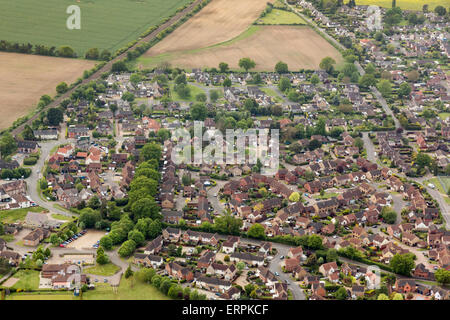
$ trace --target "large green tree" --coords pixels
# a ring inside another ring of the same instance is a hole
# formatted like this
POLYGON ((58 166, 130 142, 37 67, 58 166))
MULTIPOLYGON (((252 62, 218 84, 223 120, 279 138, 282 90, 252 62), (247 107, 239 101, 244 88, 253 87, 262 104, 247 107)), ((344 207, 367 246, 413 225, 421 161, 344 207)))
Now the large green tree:
POLYGON ((207 115, 207 110, 206 106, 202 103, 196 103, 191 107, 190 112, 191 118, 194 120, 202 121, 206 119, 207 115))
POLYGON ((394 272, 402 275, 409 276, 410 276, 411 272, 411 271, 415 266, 414 259, 412 254, 406 253, 408 254, 397 254, 391 259, 390 264, 391 267, 394 272))
POLYGON ((153 143, 148 143, 143 146, 140 154, 145 162, 149 160, 154 159, 158 161, 161 159, 162 153, 161 147, 159 144, 153 143))
POLYGON ((323 70, 327 71, 325 72, 331 73, 333 70, 336 63, 336 62, 333 58, 329 57, 324 57, 326 58, 323 58, 319 65, 319 67, 323 70))
POLYGON ((216 218, 215 218, 214 222, 216 230, 222 233, 233 234, 239 234, 241 228, 243 223, 242 219, 233 217, 231 214, 227 213, 223 215, 216 218))
POLYGON ((247 57, 246 57, 239 60, 239 67, 244 68, 246 72, 251 69, 255 68, 256 64, 253 60, 247 57))
POLYGON ((63 110, 60 108, 50 108, 47 112, 47 117, 48 123, 52 126, 56 126, 60 124, 63 120, 64 115, 63 114, 63 110))
POLYGON ((252 238, 263 239, 265 236, 265 231, 264 227, 260 224, 258 223, 254 223, 249 229, 247 233, 248 236, 252 238))

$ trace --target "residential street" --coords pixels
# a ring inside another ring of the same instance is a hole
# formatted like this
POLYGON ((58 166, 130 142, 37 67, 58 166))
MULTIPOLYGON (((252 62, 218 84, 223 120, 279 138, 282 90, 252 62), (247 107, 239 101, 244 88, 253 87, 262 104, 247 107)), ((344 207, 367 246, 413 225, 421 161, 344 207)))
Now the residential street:
POLYGON ((362 139, 364 143, 365 148, 367 153, 367 160, 372 161, 370 162, 376 163, 377 157, 373 143, 369 137, 369 133, 367 132, 363 132, 363 135, 362 139))
POLYGON ((224 204, 220 202, 218 194, 220 189, 229 181, 215 180, 217 184, 209 189, 207 192, 207 196, 208 200, 210 203, 216 214, 222 214, 225 210, 225 206, 224 204))
POLYGON ((60 132, 59 140, 54 140, 39 142, 40 148, 40 157, 37 163, 33 166, 31 175, 25 180, 27 184, 27 194, 37 205, 50 211, 56 213, 67 216, 71 216, 75 215, 67 211, 63 210, 56 207, 53 205, 57 203, 44 200, 44 196, 40 196, 38 192, 38 187, 39 181, 42 176, 42 171, 44 167, 45 163, 48 159, 52 150, 59 145, 67 143, 69 141, 64 137, 65 129, 65 125, 63 125, 60 132))

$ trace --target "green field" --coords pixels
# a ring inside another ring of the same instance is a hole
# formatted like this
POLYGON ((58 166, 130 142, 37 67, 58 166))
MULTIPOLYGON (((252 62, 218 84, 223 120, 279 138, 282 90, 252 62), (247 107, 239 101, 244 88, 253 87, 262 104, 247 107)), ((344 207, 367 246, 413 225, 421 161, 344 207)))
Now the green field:
POLYGON ((201 93, 207 94, 205 92, 205 91, 198 87, 191 85, 188 84, 187 86, 189 87, 190 91, 190 96, 186 98, 181 98, 176 91, 175 91, 173 86, 172 85, 171 90, 172 100, 175 101, 195 102, 196 100, 196 96, 201 93))
POLYGON ((424 181, 423 185, 427 186, 431 183, 435 186, 438 191, 444 195, 443 197, 445 201, 449 204, 450 204, 450 199, 447 195, 448 190, 450 190, 450 178, 448 177, 437 177, 424 181))
POLYGON ((60 214, 53 214, 50 216, 54 219, 63 221, 67 221, 72 220, 72 218, 68 216, 60 214))
MULTIPOLYGON (((109 284, 100 283, 102 284, 96 284, 96 288, 92 290, 89 290, 83 293, 82 300, 168 300, 170 299, 151 285, 141 283, 132 278, 128 279, 122 278, 116 294, 109 284)), ((6 297, 6 300, 80 300, 80 297, 75 297, 72 292, 51 291, 45 292, 34 292, 32 293, 28 292, 14 293, 6 297)))
POLYGON ((441 120, 445 120, 450 117, 450 113, 439 113, 438 116, 439 116, 441 120))
POLYGON ((7 223, 13 223, 24 220, 28 212, 41 212, 45 210, 44 208, 38 207, 29 207, 31 208, 15 209, 0 211, 0 222, 7 223))
POLYGON ((11 287, 15 289, 30 290, 35 290, 39 288, 39 271, 33 270, 19 270, 18 272, 13 275, 13 277, 19 279, 19 280, 11 287))
POLYGON ((325 193, 323 196, 319 195, 314 196, 315 199, 322 200, 328 199, 334 197, 336 197, 340 194, 336 193, 325 193))
POLYGON ((40 293, 15 293, 6 297, 6 300, 74 300, 75 298, 71 292, 48 292, 43 293, 39 292, 40 293))
POLYGON ((256 24, 275 25, 283 25, 302 24, 306 24, 306 23, 302 18, 295 14, 295 13, 284 10, 277 9, 273 9, 270 13, 266 14, 266 16, 257 20, 256 24))
POLYGON ((126 279, 122 277, 117 293, 114 293, 110 285, 106 284, 96 284, 96 288, 83 293, 83 300, 166 300, 170 299, 151 285, 146 284, 139 282, 132 278, 126 279))
POLYGON ((260 88, 260 90, 267 94, 269 96, 273 97, 275 101, 279 103, 283 102, 283 100, 278 94, 276 91, 270 88, 260 88))
MULTIPOLYGON (((448 8, 449 4, 448 0, 397 0, 396 5, 402 9, 407 10, 417 10, 421 11, 424 4, 428 4, 430 10, 434 10, 435 6, 441 5, 448 8)), ((392 0, 356 0, 356 5, 376 5, 387 8, 392 8, 392 0)))
POLYGON ((82 271, 89 274, 91 274, 103 276, 111 276, 117 273, 120 269, 121 268, 112 263, 107 263, 109 264, 102 265, 98 265, 91 267, 86 268, 82 271))
POLYGON ((147 29, 162 22, 167 17, 175 13, 177 9, 191 2, 191 0, 83 0, 77 2, 73 0, 47 0, 43 1, 29 0, 0 0, 0 40, 6 40, 14 42, 38 44, 58 47, 64 45, 69 45, 80 55, 84 55, 88 49, 95 47, 113 52, 139 37, 147 29), (77 30, 69 30, 66 26, 66 21, 70 15, 65 12, 70 5, 76 5, 80 7, 81 17, 81 28, 77 30))

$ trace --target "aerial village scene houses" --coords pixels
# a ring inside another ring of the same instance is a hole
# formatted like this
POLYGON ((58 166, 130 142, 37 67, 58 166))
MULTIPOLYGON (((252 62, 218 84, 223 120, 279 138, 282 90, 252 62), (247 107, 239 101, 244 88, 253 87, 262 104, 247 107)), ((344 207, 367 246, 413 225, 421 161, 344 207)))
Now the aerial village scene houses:
POLYGON ((399 15, 403 23, 393 23, 386 32, 367 29, 367 6, 343 4, 331 9, 318 7, 318 1, 290 0, 279 9, 302 14, 343 47, 344 61, 341 69, 325 58, 318 70, 256 72, 201 69, 184 70, 168 66, 147 70, 109 72, 77 89, 57 107, 49 109, 19 134, 3 141, 0 165, 0 288, 7 298, 34 291, 67 291, 67 295, 78 297, 129 285, 132 279, 143 286, 153 286, 161 296, 174 299, 209 300, 448 300, 450 276, 450 128, 449 17, 432 11, 414 12, 381 10, 384 16, 399 15), (229 129, 279 129, 279 166, 274 175, 262 175, 262 162, 252 163, 247 157, 243 164, 174 163, 172 155, 179 141, 173 133, 178 127, 194 131, 194 121, 203 121, 205 136, 229 129), (38 285, 32 286, 22 279, 33 277, 38 285))

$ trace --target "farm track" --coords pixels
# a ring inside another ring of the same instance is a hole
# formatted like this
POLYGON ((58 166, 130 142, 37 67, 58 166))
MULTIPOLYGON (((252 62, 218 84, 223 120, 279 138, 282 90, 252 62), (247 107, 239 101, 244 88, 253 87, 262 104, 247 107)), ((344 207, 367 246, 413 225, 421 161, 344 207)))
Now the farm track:
POLYGON ((39 112, 35 114, 29 119, 24 123, 12 130, 11 135, 16 136, 21 133, 26 125, 31 125, 34 120, 38 119, 40 114, 50 108, 59 106, 59 105, 64 99, 69 98, 72 93, 78 88, 83 85, 89 83, 90 81, 99 79, 103 73, 110 71, 114 63, 127 57, 127 52, 134 49, 140 45, 147 42, 152 41, 161 32, 175 24, 183 18, 188 14, 198 5, 204 1, 202 0, 196 0, 186 8, 182 11, 177 14, 169 20, 145 37, 141 39, 134 45, 123 52, 123 53, 109 61, 101 68, 89 77, 82 80, 82 82, 66 92, 54 100, 48 105, 39 112))

